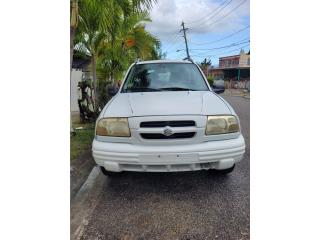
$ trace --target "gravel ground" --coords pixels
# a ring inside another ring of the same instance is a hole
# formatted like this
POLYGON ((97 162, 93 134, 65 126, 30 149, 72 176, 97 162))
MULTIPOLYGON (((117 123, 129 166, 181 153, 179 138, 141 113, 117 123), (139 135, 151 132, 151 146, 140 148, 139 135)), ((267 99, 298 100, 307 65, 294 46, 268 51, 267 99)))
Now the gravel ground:
POLYGON ((223 96, 227 99, 239 115, 247 147, 243 161, 236 165, 235 169, 229 176, 209 175, 206 171, 178 173, 126 173, 114 179, 105 178, 103 183, 94 209, 90 215, 82 233, 81 239, 122 239, 126 240, 137 239, 222 239, 249 239, 250 207, 249 171, 250 165, 250 119, 249 100, 241 97, 223 96))

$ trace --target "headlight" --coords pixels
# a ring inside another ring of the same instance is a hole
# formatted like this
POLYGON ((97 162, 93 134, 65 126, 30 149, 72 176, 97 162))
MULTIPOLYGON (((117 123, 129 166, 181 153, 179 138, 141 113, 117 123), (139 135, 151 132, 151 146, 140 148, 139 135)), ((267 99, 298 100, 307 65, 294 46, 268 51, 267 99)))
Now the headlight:
POLYGON ((206 135, 222 134, 229 133, 238 132, 239 130, 239 125, 236 117, 231 115, 226 115, 228 116, 208 116, 206 130, 206 135))
POLYGON ((102 118, 104 119, 100 119, 97 125, 96 130, 96 135, 103 136, 123 137, 130 137, 130 131, 127 118, 102 118))

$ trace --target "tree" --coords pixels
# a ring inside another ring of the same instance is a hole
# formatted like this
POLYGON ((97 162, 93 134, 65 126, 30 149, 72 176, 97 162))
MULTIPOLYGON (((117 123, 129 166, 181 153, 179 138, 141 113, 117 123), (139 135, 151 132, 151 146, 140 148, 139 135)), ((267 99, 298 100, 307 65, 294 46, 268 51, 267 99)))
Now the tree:
POLYGON ((96 101, 97 97, 96 71, 96 64, 97 58, 99 51, 99 47, 101 42, 105 37, 104 27, 108 24, 107 12, 106 7, 103 3, 107 3, 106 1, 96 0, 84 0, 79 3, 79 21, 78 30, 76 37, 76 49, 85 54, 89 55, 91 59, 91 63, 94 94, 94 107, 96 111, 97 109, 96 101))
POLYGON ((78 27, 78 21, 79 17, 78 12, 78 0, 72 0, 71 3, 71 13, 70 30, 70 72, 72 68, 73 55, 74 43, 74 41, 75 36, 77 25, 78 27))
MULTIPOLYGON (((145 10, 140 12, 133 12, 122 19, 117 24, 117 28, 110 28, 107 30, 113 32, 108 34, 114 36, 111 41, 107 39, 102 43, 101 47, 102 49, 97 66, 99 78, 99 89, 105 89, 107 84, 113 84, 117 80, 121 79, 125 71, 129 66, 133 62, 138 58, 143 59, 158 59, 163 56, 163 55, 160 49, 160 41, 145 30, 144 22, 150 21, 148 14, 145 10)), ((108 99, 107 95, 101 91, 102 95, 99 98, 100 105, 104 105, 108 99)))
POLYGON ((97 84, 97 65, 98 59, 105 46, 110 45, 113 50, 111 52, 111 60, 116 58, 114 49, 117 49, 117 33, 122 21, 127 22, 128 16, 134 15, 133 13, 143 12, 143 9, 151 9, 152 3, 156 0, 83 0, 79 2, 79 18, 78 31, 76 35, 76 48, 84 53, 88 54, 91 58, 92 78, 93 82, 95 110, 98 110, 97 101, 98 97, 97 84))
POLYGON ((146 12, 133 12, 131 15, 119 22, 116 29, 108 29, 111 31, 115 31, 110 34, 114 36, 113 41, 105 41, 103 45, 103 54, 101 54, 100 69, 105 69, 104 73, 106 74, 105 78, 113 82, 114 80, 120 77, 123 71, 127 69, 128 65, 138 58, 143 59, 151 59, 158 58, 160 44, 159 40, 146 31, 143 22, 151 21, 150 20, 146 12))
POLYGON ((207 60, 207 58, 205 58, 200 64, 201 66, 205 66, 206 67, 211 66, 211 60, 207 60))
POLYGON ((165 59, 167 55, 167 53, 166 52, 162 52, 161 47, 161 43, 158 44, 153 47, 151 54, 151 59, 155 59, 156 60, 161 59, 165 59))
POLYGON ((208 70, 209 68, 210 65, 211 67, 211 60, 207 60, 207 58, 205 58, 200 64, 200 67, 203 69, 205 69, 206 73, 207 78, 209 74, 208 70))

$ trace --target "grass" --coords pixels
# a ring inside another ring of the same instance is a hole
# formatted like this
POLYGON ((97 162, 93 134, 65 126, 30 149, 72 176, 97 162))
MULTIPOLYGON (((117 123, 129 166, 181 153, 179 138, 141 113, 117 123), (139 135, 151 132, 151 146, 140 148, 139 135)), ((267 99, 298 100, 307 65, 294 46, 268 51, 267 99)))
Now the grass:
POLYGON ((94 137, 94 123, 87 123, 83 124, 77 123, 73 123, 73 129, 74 127, 76 133, 75 135, 70 137, 70 158, 71 160, 76 159, 80 156, 80 154, 90 149, 91 149, 91 145, 94 137), (75 129, 79 127, 83 127, 83 129, 79 130, 75 129))

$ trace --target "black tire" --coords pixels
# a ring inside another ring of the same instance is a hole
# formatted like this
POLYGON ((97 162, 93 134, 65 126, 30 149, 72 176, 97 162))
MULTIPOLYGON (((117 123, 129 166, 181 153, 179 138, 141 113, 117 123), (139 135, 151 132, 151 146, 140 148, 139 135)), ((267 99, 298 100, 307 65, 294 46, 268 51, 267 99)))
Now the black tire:
POLYGON ((235 167, 235 163, 232 167, 225 169, 219 170, 215 169, 209 170, 210 172, 219 174, 224 175, 231 173, 234 169, 235 167))
POLYGON ((106 176, 111 177, 115 177, 120 175, 120 172, 112 172, 105 169, 104 167, 100 166, 101 172, 106 176))

